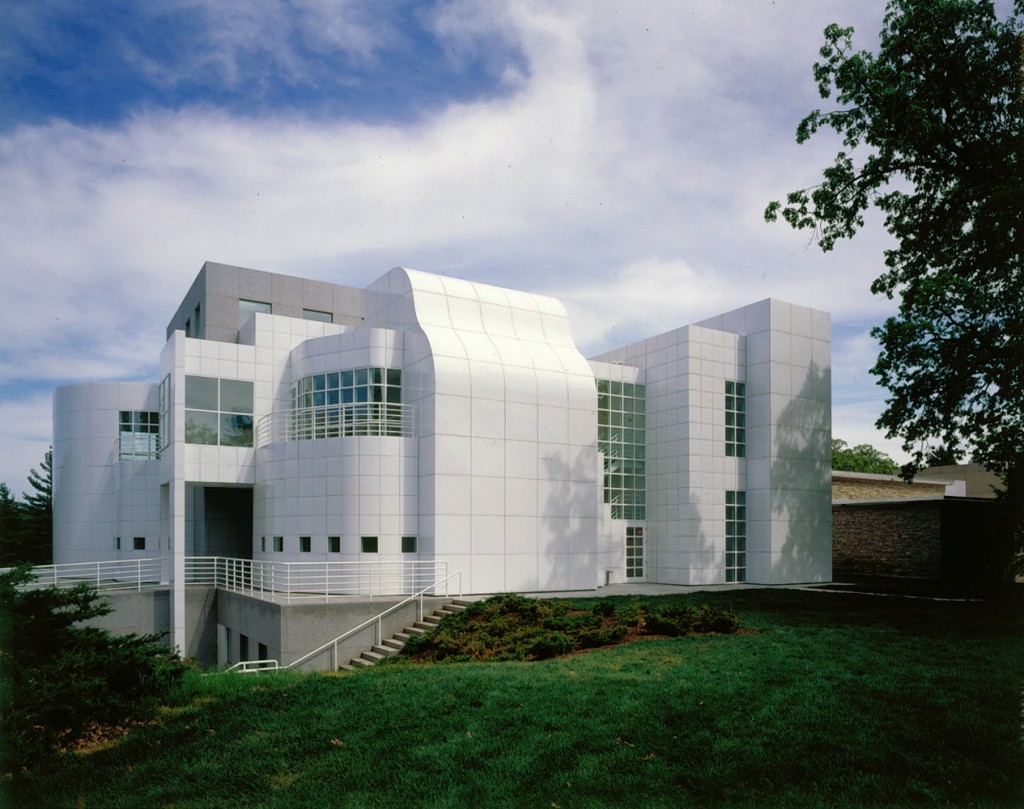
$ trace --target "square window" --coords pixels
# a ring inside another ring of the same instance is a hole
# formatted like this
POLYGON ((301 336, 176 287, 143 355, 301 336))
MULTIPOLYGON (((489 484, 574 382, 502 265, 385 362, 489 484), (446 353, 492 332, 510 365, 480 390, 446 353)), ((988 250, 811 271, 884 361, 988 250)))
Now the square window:
POLYGON ((227 412, 253 414, 254 390, 254 385, 251 381, 224 379, 220 381, 220 410, 227 412))
POLYGON ((340 536, 328 536, 328 551, 331 553, 340 553, 341 549, 340 536))
POLYGON ((146 546, 146 537, 133 537, 133 549, 137 551, 141 550, 145 550, 146 546))
POLYGON ((219 398, 218 393, 219 381, 216 377, 186 376, 186 387, 185 404, 186 408, 215 411, 219 409, 219 398))
POLYGON ((221 446, 253 447, 253 417, 249 415, 242 415, 225 413, 220 415, 220 442, 221 446))
POLYGON ((363 536, 361 539, 361 549, 362 553, 378 553, 378 537, 374 536, 363 536))
POLYGON ((402 553, 417 553, 417 536, 403 536, 401 540, 401 547, 402 553))
POLYGON ((300 552, 305 553, 311 552, 311 536, 299 536, 299 548, 300 552))
POLYGON ((284 549, 283 544, 283 536, 275 536, 273 539, 273 548, 274 552, 282 553, 284 549))
POLYGON ((185 443, 195 444, 214 445, 218 444, 218 433, 219 417, 216 412, 210 412, 190 410, 186 410, 185 419, 185 443))

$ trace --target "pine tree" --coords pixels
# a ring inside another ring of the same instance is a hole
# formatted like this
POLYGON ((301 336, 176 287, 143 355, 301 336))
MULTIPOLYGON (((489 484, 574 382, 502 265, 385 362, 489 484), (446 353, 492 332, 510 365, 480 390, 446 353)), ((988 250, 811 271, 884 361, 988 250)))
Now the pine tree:
POLYGON ((22 560, 21 546, 23 534, 23 510, 21 504, 15 499, 6 483, 0 483, 0 567, 13 566, 22 560))
POLYGON ((35 564, 49 564, 52 560, 52 448, 46 452, 39 471, 32 469, 29 475, 29 482, 36 493, 22 493, 23 532, 19 551, 22 558, 18 560, 35 564))

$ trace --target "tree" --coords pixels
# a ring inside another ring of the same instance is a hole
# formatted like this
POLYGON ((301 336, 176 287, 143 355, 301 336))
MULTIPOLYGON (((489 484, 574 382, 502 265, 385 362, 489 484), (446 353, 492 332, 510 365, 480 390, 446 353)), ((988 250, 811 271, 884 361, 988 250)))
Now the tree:
POLYGON ((1001 21, 989 0, 889 0, 877 53, 852 50, 852 29, 829 24, 814 73, 822 99, 835 98, 835 109, 811 111, 797 127, 797 141, 802 143, 824 127, 841 134, 843 146, 817 186, 790 192, 785 203, 771 202, 764 215, 772 222, 780 215, 794 228, 811 229, 825 252, 840 239, 852 237, 864 224, 864 212, 878 207, 897 246, 884 252, 885 271, 872 283, 872 293, 900 298, 898 313, 872 331, 882 349, 872 372, 889 394, 877 424, 890 437, 900 437, 912 460, 903 472, 909 476, 919 469, 934 442, 956 457, 967 454, 1002 475, 1014 526, 1024 517, 1024 393, 1024 75, 1022 65, 1024 0, 1015 0, 1013 13, 1001 21))
POLYGON ((10 566, 25 560, 21 558, 22 516, 21 504, 15 500, 6 483, 0 483, 0 567, 10 566))
POLYGON ((35 586, 31 566, 21 565, 0 575, 0 734, 0 772, 16 772, 22 768, 45 766, 59 746, 72 744, 92 727, 116 725, 130 719, 146 719, 187 668, 175 652, 157 644, 158 635, 115 635, 81 623, 108 614, 112 610, 87 583, 65 588, 35 586))
POLYGON ((32 468, 29 475, 29 483, 35 491, 31 494, 22 493, 23 530, 21 556, 17 561, 35 564, 49 564, 52 559, 52 449, 48 449, 38 471, 32 468))
POLYGON ((894 460, 883 452, 867 444, 863 444, 851 447, 842 439, 832 438, 832 470, 894 475, 901 469, 894 460))

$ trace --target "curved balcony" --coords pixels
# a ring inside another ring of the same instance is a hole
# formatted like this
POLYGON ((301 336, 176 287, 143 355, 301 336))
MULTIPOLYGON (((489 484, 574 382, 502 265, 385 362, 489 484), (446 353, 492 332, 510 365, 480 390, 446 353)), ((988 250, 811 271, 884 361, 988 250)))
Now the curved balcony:
POLYGON ((411 406, 392 403, 358 403, 277 411, 260 419, 256 427, 256 447, 262 447, 279 442, 360 436, 401 437, 413 437, 413 412, 411 406))

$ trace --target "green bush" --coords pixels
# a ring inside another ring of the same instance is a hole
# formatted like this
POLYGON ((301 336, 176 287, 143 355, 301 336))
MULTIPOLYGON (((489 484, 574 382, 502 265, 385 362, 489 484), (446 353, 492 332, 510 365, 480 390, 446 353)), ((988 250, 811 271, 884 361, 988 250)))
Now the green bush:
POLYGON ((409 659, 439 662, 530 660, 545 659, 574 651, 621 643, 628 637, 656 634, 676 636, 695 633, 736 631, 740 621, 735 614, 707 606, 668 606, 648 611, 638 600, 622 603, 606 600, 587 608, 575 608, 569 601, 558 599, 534 599, 515 594, 503 594, 472 603, 462 612, 445 618, 437 628, 407 644, 400 655, 389 659, 393 665, 409 659))
POLYGON ((4 772, 45 766, 57 750, 74 744, 88 730, 96 726, 112 726, 148 718, 187 668, 175 652, 157 644, 159 636, 117 635, 79 623, 112 611, 91 586, 25 589, 35 578, 29 566, 20 566, 0 575, 0 710, 0 728, 4 747, 0 754, 4 772))
POLYGON ((699 606, 687 605, 676 605, 652 609, 646 615, 646 630, 651 634, 663 634, 673 636, 692 634, 723 633, 735 632, 739 626, 739 617, 734 613, 704 604, 699 606))

